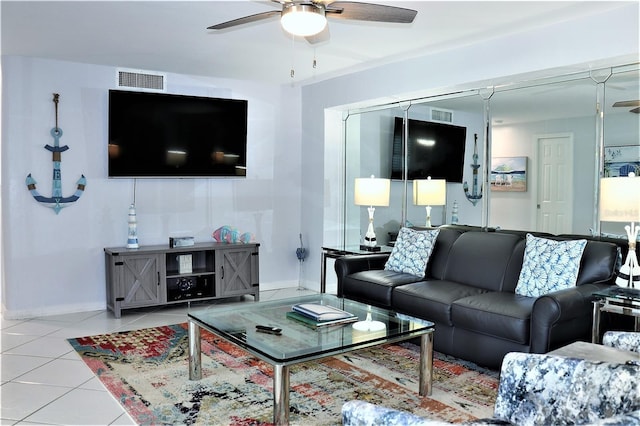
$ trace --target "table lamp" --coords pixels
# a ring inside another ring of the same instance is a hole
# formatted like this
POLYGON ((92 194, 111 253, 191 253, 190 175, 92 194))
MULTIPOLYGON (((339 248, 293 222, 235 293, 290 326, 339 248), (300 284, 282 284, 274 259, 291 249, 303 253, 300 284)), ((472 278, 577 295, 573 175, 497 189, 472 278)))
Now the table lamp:
POLYGON ((361 250, 376 251, 380 251, 380 246, 377 246, 377 239, 374 231, 373 220, 375 210, 375 206, 388 206, 390 195, 390 179, 376 178, 373 175, 369 178, 355 178, 354 201, 356 205, 364 206, 368 206, 369 222, 365 236, 364 243, 360 247, 361 250))
POLYGON ((635 223, 640 223, 640 178, 633 173, 629 173, 628 177, 609 177, 600 179, 600 193, 599 212, 601 221, 620 222, 631 222, 625 228, 628 238, 629 250, 625 262, 621 267, 616 280, 616 284, 621 287, 640 288, 640 270, 635 249, 640 227, 635 223))
POLYGON ((418 179, 413 181, 413 203, 416 205, 426 205, 426 227, 431 227, 431 210, 432 206, 446 205, 446 180, 442 179, 432 179, 429 177, 426 179, 418 179))

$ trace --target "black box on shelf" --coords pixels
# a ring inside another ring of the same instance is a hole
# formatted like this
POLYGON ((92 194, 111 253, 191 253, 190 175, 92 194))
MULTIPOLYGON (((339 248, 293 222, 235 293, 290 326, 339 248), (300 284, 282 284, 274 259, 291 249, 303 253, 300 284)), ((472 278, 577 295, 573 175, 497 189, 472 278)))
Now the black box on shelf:
POLYGON ((194 237, 186 236, 182 237, 170 237, 169 240, 169 244, 170 248, 183 247, 193 246, 195 243, 194 237))
POLYGON ((214 296, 214 277, 211 275, 206 275, 202 276, 196 276, 167 278, 167 300, 169 301, 188 300, 214 296))

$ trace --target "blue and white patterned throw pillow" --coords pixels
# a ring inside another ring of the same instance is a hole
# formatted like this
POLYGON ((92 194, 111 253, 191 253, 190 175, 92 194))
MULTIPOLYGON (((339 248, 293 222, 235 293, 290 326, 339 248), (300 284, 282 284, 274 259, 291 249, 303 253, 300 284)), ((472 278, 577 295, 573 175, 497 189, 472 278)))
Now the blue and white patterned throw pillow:
POLYGON ((434 247, 439 230, 417 231, 403 227, 399 233, 391 254, 386 263, 384 269, 397 272, 408 273, 423 278, 425 274, 426 266, 434 247))
POLYGON ((555 291, 575 286, 579 270, 582 255, 587 242, 585 239, 579 240, 558 241, 536 237, 527 233, 523 263, 515 293, 520 295, 536 297, 555 291))

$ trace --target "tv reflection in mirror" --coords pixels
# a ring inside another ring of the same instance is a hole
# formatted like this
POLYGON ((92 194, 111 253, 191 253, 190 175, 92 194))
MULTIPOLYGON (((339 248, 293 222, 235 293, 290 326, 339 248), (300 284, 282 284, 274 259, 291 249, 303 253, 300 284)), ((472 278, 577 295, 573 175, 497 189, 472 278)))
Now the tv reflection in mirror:
MULTIPOLYGON (((466 127, 457 126, 448 124, 408 119, 407 156, 407 180, 425 179, 429 176, 434 179, 444 179, 448 182, 457 183, 462 183, 466 142, 466 127)), ((402 117, 395 117, 391 165, 391 179, 400 180, 404 178, 403 137, 404 126, 402 117)))
POLYGON ((109 90, 108 177, 123 177, 144 178, 161 177, 183 177, 187 178, 212 177, 246 177, 247 117, 247 100, 241 100, 119 90, 109 90))

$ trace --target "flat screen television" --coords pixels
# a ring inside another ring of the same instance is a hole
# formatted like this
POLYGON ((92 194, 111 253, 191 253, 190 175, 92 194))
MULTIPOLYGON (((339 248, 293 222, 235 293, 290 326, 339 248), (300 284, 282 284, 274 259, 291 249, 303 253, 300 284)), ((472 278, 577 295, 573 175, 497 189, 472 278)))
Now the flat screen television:
POLYGON ((246 177, 247 122, 247 100, 242 100, 189 96, 161 93, 109 90, 108 140, 108 177, 150 178, 155 177, 246 177))
MULTIPOLYGON (((407 180, 424 179, 430 176, 434 179, 444 179, 448 182, 462 183, 466 140, 466 127, 457 126, 448 124, 408 119, 407 158, 407 180)), ((394 134, 392 146, 391 179, 404 179, 403 144, 402 140, 403 130, 403 118, 395 116, 394 127, 394 134)))

